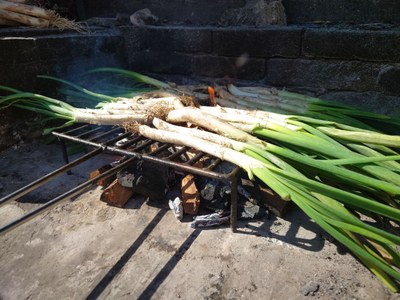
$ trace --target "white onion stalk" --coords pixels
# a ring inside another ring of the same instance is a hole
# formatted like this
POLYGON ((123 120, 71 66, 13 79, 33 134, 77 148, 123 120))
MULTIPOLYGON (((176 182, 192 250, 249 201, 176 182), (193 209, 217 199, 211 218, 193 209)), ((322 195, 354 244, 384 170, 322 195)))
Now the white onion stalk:
POLYGON ((10 105, 44 114, 54 118, 68 120, 68 124, 75 123, 86 123, 102 125, 120 125, 126 122, 131 122, 148 123, 150 120, 149 113, 141 111, 127 111, 119 113, 115 113, 111 110, 93 109, 79 109, 62 101, 38 94, 17 91, 13 94, 4 97, 0 99, 0 104, 5 105, 10 105))
POLYGON ((128 109, 124 110, 112 109, 99 109, 81 108, 77 108, 76 113, 86 114, 101 115, 130 115, 134 114, 137 115, 144 114, 148 113, 148 110, 142 109, 144 110, 132 110, 128 109))
POLYGON ((288 128, 288 129, 297 131, 302 129, 301 127, 289 124, 285 121, 277 120, 263 116, 261 118, 256 116, 255 114, 248 114, 244 111, 236 110, 231 110, 228 112, 224 112, 222 107, 217 107, 204 107, 200 107, 201 110, 207 112, 207 113, 227 122, 232 123, 241 123, 251 125, 256 125, 263 128, 271 128, 275 124, 288 128))
MULTIPOLYGON (((153 118, 153 124, 156 128, 167 131, 179 133, 186 136, 192 136, 218 144, 224 147, 227 147, 237 151, 244 152, 247 150, 257 151, 257 149, 262 150, 256 147, 224 136, 207 131, 194 128, 190 128, 179 126, 174 125, 164 121, 157 118, 153 118)), ((264 152, 263 154, 266 159, 273 164, 277 166, 291 171, 300 175, 301 173, 297 172, 289 165, 272 154, 268 152, 264 152)), ((271 144, 265 142, 264 146, 267 147, 271 144)))
POLYGON ((172 97, 150 98, 143 98, 143 96, 132 98, 120 98, 115 102, 109 102, 101 104, 101 108, 105 109, 122 110, 141 110, 152 107, 156 105, 163 105, 175 109, 179 108, 183 108, 184 106, 177 96, 172 97))
MULTIPOLYGON (((218 145, 222 149, 229 149, 245 153, 247 148, 251 148, 251 146, 241 142, 236 141, 214 133, 197 129, 173 125, 161 120, 157 118, 153 118, 153 125, 164 132, 169 132, 178 134, 181 140, 179 144, 183 143, 187 146, 200 150, 199 148, 195 143, 187 144, 187 138, 194 139, 198 142, 199 138, 203 142, 210 143, 218 145)), ((261 168, 253 169, 253 171, 259 176, 263 176, 264 178, 268 178, 268 184, 283 200, 290 200, 290 195, 286 188, 282 184, 275 180, 269 171, 264 167, 263 169, 264 175, 260 174, 261 168)), ((269 162, 262 162, 266 165, 274 165, 293 171, 297 174, 300 174, 284 162, 272 154, 267 153, 269 162)), ((250 179, 253 179, 253 172, 249 173, 247 167, 242 165, 247 161, 255 160, 246 154, 246 155, 240 157, 244 159, 240 165, 238 161, 234 162, 223 156, 215 156, 221 159, 226 160, 238 165, 247 171, 250 179)), ((216 155, 209 152, 207 147, 201 150, 202 151, 209 154, 216 155)))
POLYGON ((230 125, 236 128, 249 134, 253 134, 251 133, 257 128, 259 128, 260 127, 256 124, 246 124, 235 122, 229 122, 230 125))
POLYGON ((259 94, 252 93, 243 91, 231 84, 228 84, 228 90, 233 96, 242 98, 244 101, 251 102, 248 104, 255 104, 259 105, 263 107, 269 107, 286 110, 293 111, 299 114, 306 114, 308 107, 308 103, 301 102, 278 98, 278 97, 272 94, 271 95, 259 94))
POLYGON ((219 158, 222 160, 230 162, 246 170, 250 179, 254 178, 252 169, 261 169, 265 168, 265 165, 259 161, 232 149, 192 136, 184 136, 178 133, 152 128, 146 125, 141 125, 139 128, 139 133, 148 138, 163 142, 168 143, 191 147, 219 158))
POLYGON ((261 119, 276 120, 274 121, 285 123, 289 118, 290 120, 291 116, 270 112, 258 110, 253 110, 239 109, 228 107, 214 106, 216 107, 205 106, 201 106, 200 109, 206 112, 211 114, 224 113, 228 113, 237 114, 249 117, 253 117, 261 119))
POLYGON ((79 123, 84 123, 104 125, 120 125, 127 122, 132 123, 130 122, 147 123, 150 121, 149 116, 146 114, 135 113, 127 114, 104 114, 103 112, 97 113, 90 112, 86 112, 79 110, 77 110, 72 113, 72 115, 74 122, 79 123))
POLYGON ((167 121, 174 123, 189 122, 208 129, 239 141, 241 141, 255 145, 263 146, 264 142, 253 136, 241 130, 240 130, 229 124, 196 108, 185 108, 181 109, 170 111, 167 117, 167 121))
POLYGON ((209 131, 202 130, 180 126, 173 125, 158 118, 153 118, 153 125, 158 129, 166 131, 178 133, 182 134, 186 136, 194 137, 209 141, 210 142, 218 144, 224 147, 230 148, 237 151, 243 151, 245 147, 244 143, 231 139, 225 137, 221 135, 213 133, 209 131))
MULTIPOLYGON (((283 156, 287 158, 295 160, 301 163, 323 171, 328 172, 332 175, 340 177, 344 180, 354 182, 354 183, 384 190, 393 195, 400 193, 400 188, 392 184, 368 177, 358 173, 329 164, 323 161, 319 161, 302 155, 288 149, 285 149, 269 143, 264 143, 261 147, 260 145, 254 146, 250 144, 242 143, 236 143, 222 137, 192 129, 180 129, 177 127, 170 126, 157 120, 154 123, 156 127, 162 126, 162 128, 180 132, 186 136, 195 136, 215 142, 219 143, 225 147, 228 146, 238 151, 250 150, 270 161, 271 161, 271 156, 269 152, 283 156)), ((361 160, 362 164, 374 159, 369 159, 364 156, 361 160)), ((400 156, 394 156, 389 159, 400 159, 400 156)), ((353 163, 357 163, 357 159, 352 159, 353 163)))

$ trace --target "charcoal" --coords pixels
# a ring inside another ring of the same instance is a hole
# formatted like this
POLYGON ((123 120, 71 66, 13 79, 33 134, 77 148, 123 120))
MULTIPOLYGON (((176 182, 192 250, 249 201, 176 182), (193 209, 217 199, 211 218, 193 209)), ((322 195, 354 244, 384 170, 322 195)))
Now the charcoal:
POLYGON ((119 183, 124 187, 133 188, 134 192, 148 197, 153 200, 162 200, 166 198, 166 192, 168 179, 169 175, 169 171, 168 167, 163 166, 142 160, 138 160, 131 165, 127 168, 117 173, 117 178, 119 183))
POLYGON ((224 185, 220 188, 219 195, 219 196, 223 203, 225 203, 225 205, 229 204, 231 200, 231 187, 228 185, 224 185))
POLYGON ((200 194, 201 198, 201 206, 207 210, 216 211, 223 211, 227 209, 229 205, 230 201, 230 186, 224 184, 219 181, 212 180, 203 185, 198 185, 201 190, 200 194))
POLYGON ((232 172, 237 166, 231 163, 227 162, 222 162, 213 170, 219 173, 226 174, 228 174, 232 172))
POLYGON ((211 201, 215 199, 219 196, 219 190, 220 190, 218 182, 210 181, 203 187, 200 194, 201 194, 202 199, 206 200, 207 201, 211 201))
POLYGON ((250 202, 246 202, 246 204, 242 207, 240 207, 239 212, 239 219, 244 220, 262 219, 263 218, 267 215, 267 212, 258 205, 254 205, 254 204, 250 202))

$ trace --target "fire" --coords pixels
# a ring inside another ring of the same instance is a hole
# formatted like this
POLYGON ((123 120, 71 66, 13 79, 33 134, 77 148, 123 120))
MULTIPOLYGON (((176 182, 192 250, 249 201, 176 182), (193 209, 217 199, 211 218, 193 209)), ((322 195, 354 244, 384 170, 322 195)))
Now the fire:
POLYGON ((216 106, 217 104, 215 100, 215 91, 213 87, 209 86, 208 89, 208 93, 210 97, 210 105, 212 106, 216 106))

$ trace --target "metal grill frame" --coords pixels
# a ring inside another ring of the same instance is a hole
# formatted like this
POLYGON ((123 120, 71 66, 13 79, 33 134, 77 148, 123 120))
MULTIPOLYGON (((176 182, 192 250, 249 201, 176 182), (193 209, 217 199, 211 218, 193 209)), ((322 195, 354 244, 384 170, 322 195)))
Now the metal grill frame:
POLYGON ((137 134, 126 132, 120 127, 116 126, 104 126, 84 124, 86 125, 75 126, 59 131, 52 132, 61 142, 64 159, 67 164, 69 161, 64 141, 66 140, 82 144, 123 156, 140 159, 181 171, 188 174, 198 175, 218 180, 230 184, 231 190, 230 224, 233 232, 237 232, 238 198, 238 191, 237 187, 239 178, 240 167, 232 165, 232 171, 225 173, 215 171, 216 167, 223 161, 217 158, 189 147, 164 143, 149 139, 137 134), (190 151, 197 151, 196 155, 184 162, 177 162, 174 160, 190 151), (205 167, 199 167, 194 164, 205 156, 213 162, 205 167), (169 148, 179 148, 180 149, 166 157, 156 157, 169 148), (153 151, 145 151, 153 144, 158 144, 158 147, 153 151), (128 141, 119 146, 115 146, 115 143, 124 139, 128 139, 128 141))
POLYGON ((116 126, 80 125, 78 124, 55 131, 53 131, 53 135, 57 137, 61 145, 65 165, 0 199, 0 207, 11 201, 16 200, 38 188, 58 176, 64 173, 69 173, 71 169, 84 162, 102 153, 107 152, 122 155, 120 163, 104 173, 97 176, 48 201, 44 204, 37 208, 1 227, 0 228, 0 235, 4 234, 21 225, 42 213, 50 209, 61 202, 71 198, 80 194, 89 187, 94 185, 100 180, 110 177, 131 164, 138 159, 141 159, 178 170, 184 173, 198 175, 222 181, 230 185, 231 189, 231 213, 230 224, 233 232, 237 232, 237 210, 238 190, 237 188, 240 168, 231 164, 232 169, 228 172, 224 173, 214 171, 222 161, 219 159, 199 151, 191 158, 187 156, 188 151, 195 151, 193 148, 168 144, 145 138, 145 137, 124 131, 121 127, 116 126), (69 162, 65 141, 71 141, 89 146, 89 152, 73 161, 69 162), (209 158, 210 164, 204 167, 195 166, 196 163, 205 156, 209 158), (160 158, 156 156, 170 148, 177 149, 168 156, 160 158), (157 143, 158 147, 153 151, 147 151, 150 145, 157 143), (187 160, 179 162, 175 161, 177 159, 186 154, 187 160), (127 141, 118 146, 115 144, 127 138, 127 141))

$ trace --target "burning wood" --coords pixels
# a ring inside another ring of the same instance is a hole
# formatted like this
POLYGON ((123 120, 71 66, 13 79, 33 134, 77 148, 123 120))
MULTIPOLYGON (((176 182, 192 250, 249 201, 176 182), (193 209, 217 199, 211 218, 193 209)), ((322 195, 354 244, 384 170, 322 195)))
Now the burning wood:
POLYGON ((134 190, 130 188, 127 188, 123 186, 119 183, 117 179, 115 179, 102 193, 100 199, 110 205, 118 207, 122 207, 126 204, 130 197, 134 194, 134 190))
MULTIPOLYGON (((90 180, 105 172, 109 170, 113 167, 111 164, 107 164, 103 166, 96 170, 91 172, 89 176, 89 180, 90 180)), ((116 176, 114 175, 98 181, 96 184, 99 186, 106 187, 112 183, 116 178, 116 176)))
POLYGON ((198 214, 200 206, 200 194, 196 186, 195 181, 195 177, 190 174, 185 176, 182 180, 181 193, 183 208, 185 214, 194 215, 198 214))

